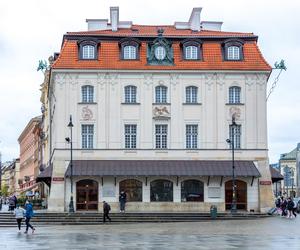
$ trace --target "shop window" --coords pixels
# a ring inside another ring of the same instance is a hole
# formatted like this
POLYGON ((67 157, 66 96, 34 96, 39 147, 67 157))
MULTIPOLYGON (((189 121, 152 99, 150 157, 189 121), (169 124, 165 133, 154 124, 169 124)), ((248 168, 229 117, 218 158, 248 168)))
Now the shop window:
POLYGON ((203 202, 204 200, 204 183, 198 180, 187 180, 182 182, 181 183, 181 201, 184 202, 203 202))
POLYGON ((173 184, 171 181, 167 180, 154 180, 156 181, 152 181, 150 185, 150 198, 151 202, 172 202, 173 200, 173 184))
POLYGON ((119 183, 119 192, 124 191, 126 194, 127 202, 142 202, 142 182, 134 179, 126 179, 128 180, 124 180, 119 183))

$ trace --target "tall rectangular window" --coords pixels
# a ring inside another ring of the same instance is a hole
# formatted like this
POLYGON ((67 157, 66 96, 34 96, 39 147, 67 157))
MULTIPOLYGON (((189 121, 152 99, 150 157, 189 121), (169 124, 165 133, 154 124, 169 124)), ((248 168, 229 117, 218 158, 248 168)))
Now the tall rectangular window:
POLYGON ((85 149, 91 149, 93 148, 94 132, 94 125, 82 125, 82 148, 85 149))
POLYGON ((241 88, 237 86, 233 86, 229 88, 229 103, 233 104, 234 103, 240 103, 240 96, 241 88))
POLYGON ((197 103, 197 92, 198 88, 194 86, 189 86, 187 87, 186 88, 186 103, 197 103))
POLYGON ((198 147, 198 125, 186 125, 186 148, 189 149, 197 149, 198 147))
POLYGON ((128 85, 130 86, 125 86, 125 103, 136 103, 136 92, 137 94, 136 86, 128 85))
POLYGON ((155 125, 155 132, 156 148, 159 149, 166 149, 167 147, 167 134, 168 126, 166 125, 155 125))
POLYGON ((155 99, 156 103, 167 103, 167 87, 165 86, 157 86, 155 89, 155 99))
POLYGON ((130 149, 135 149, 136 147, 137 131, 137 125, 125 125, 125 148, 130 149))
MULTIPOLYGON (((241 147, 241 125, 233 125, 235 126, 230 125, 229 128, 229 137, 232 142, 234 142, 234 148, 236 149, 240 149, 241 147)), ((232 144, 230 144, 231 149, 232 148, 232 144)))
POLYGON ((82 102, 85 103, 92 103, 94 98, 93 99, 94 95, 94 87, 89 85, 86 85, 82 86, 82 102))

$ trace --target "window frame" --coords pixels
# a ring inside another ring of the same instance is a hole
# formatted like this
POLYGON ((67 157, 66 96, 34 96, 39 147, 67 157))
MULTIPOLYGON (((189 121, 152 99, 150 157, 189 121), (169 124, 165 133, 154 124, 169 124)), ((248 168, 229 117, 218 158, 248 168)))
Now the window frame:
POLYGON ((164 85, 157 85, 155 88, 155 103, 160 104, 164 104, 168 103, 168 87, 164 85), (160 93, 157 93, 157 91, 161 88, 160 93), (164 96, 163 90, 165 90, 165 94, 164 96))
POLYGON ((228 90, 228 104, 241 104, 241 87, 239 86, 230 86, 228 90))
POLYGON ((94 92, 95 87, 93 85, 85 84, 87 85, 82 85, 81 88, 81 102, 84 103, 94 103, 95 95, 95 90, 94 92), (89 90, 89 87, 92 91, 92 95, 90 94, 88 90, 87 91, 86 100, 84 100, 84 88, 88 88, 89 90), (91 97, 91 100, 88 99, 91 97))
POLYGON ((187 179, 182 181, 181 181, 180 185, 181 197, 181 202, 204 202, 205 190, 204 186, 204 182, 200 180, 194 179, 187 179), (200 193, 197 194, 200 194, 200 200, 195 200, 193 201, 189 200, 184 200, 184 198, 183 194, 186 193, 187 195, 187 189, 184 189, 184 184, 187 183, 196 183, 200 185, 200 193), (201 192, 202 190, 202 194, 201 192))
POLYGON ((199 103, 198 100, 198 87, 196 86, 190 85, 185 87, 185 103, 190 104, 195 104, 199 103), (194 94, 193 95, 193 90, 197 91, 195 93, 195 98, 193 98, 194 94), (188 95, 188 91, 189 89, 190 93, 188 95))
POLYGON ((199 60, 203 60, 202 55, 202 41, 201 41, 197 39, 187 39, 181 42, 182 52, 182 58, 183 60, 192 61, 199 60), (187 58, 187 56, 186 49, 191 46, 196 47, 197 49, 197 57, 195 58, 187 58))
POLYGON ((124 148, 127 149, 136 149, 137 147, 137 124, 124 124, 124 148), (127 132, 126 131, 126 127, 127 127, 130 126, 129 129, 131 131, 127 132), (132 131, 133 127, 135 127, 135 132, 132 131), (127 142, 127 138, 128 138, 129 144, 128 146, 127 142))
POLYGON ((199 137, 198 138, 199 132, 199 128, 198 124, 186 124, 185 127, 185 148, 189 150, 198 149, 199 147, 199 141, 198 143, 199 137), (196 132, 192 131, 194 126, 195 128, 196 126, 196 132), (189 133, 188 130, 188 126, 189 126, 191 131, 189 133))
MULTIPOLYGON (((241 124, 231 125, 230 123, 229 128, 229 139, 234 142, 234 149, 241 149, 242 140, 242 126, 241 124), (236 131, 233 131, 234 130, 236 131)), ((232 143, 230 143, 230 147, 232 150, 232 143)))
POLYGON ((81 124, 81 148, 84 149, 94 149, 95 132, 95 125, 93 124, 81 124), (84 133, 83 130, 84 126, 91 126, 93 130, 93 132, 88 132, 84 133), (86 143, 85 144, 84 136, 87 136, 86 141, 86 143), (92 139, 91 142, 89 136, 92 135, 92 139))
POLYGON ((124 86, 124 103, 126 104, 130 104, 137 103, 137 87, 134 85, 128 85, 124 86), (126 94, 128 94, 127 91, 129 91, 129 96, 126 94), (136 91, 135 92, 135 93, 132 92, 136 91), (126 98, 128 97, 129 99, 126 98))
POLYGON ((98 60, 98 55, 99 51, 98 50, 100 43, 98 41, 92 40, 81 40, 77 42, 78 44, 78 56, 79 60, 98 60), (92 58, 84 58, 83 55, 83 48, 86 46, 93 46, 94 48, 94 57, 92 58))
POLYGON ((167 179, 159 178, 161 179, 156 179, 151 181, 150 184, 150 202, 174 202, 174 185, 173 181, 167 179), (171 186, 166 188, 162 191, 164 191, 166 192, 158 193, 154 191, 158 191, 162 186, 166 186, 165 183, 169 183, 167 184, 171 186), (168 195, 167 198, 171 198, 172 199, 161 200, 160 198, 164 196, 163 194, 167 194, 168 195), (156 193, 160 195, 157 195, 158 199, 159 200, 154 200, 153 197, 156 193), (159 185, 154 185, 157 183, 159 183, 159 185))
POLYGON ((168 124, 167 124, 163 123, 165 124, 155 124, 154 127, 154 145, 155 149, 160 150, 164 150, 168 149, 168 138, 169 130, 168 132, 169 127, 168 124), (160 126, 161 127, 159 132, 157 132, 157 128, 160 126), (165 129, 165 132, 163 132, 163 129, 165 129))
POLYGON ((124 60, 127 61, 127 60, 131 61, 136 60, 140 60, 140 47, 141 43, 138 39, 132 38, 124 38, 119 41, 120 55, 120 60, 124 60), (133 59, 125 59, 124 56, 124 48, 127 46, 132 46, 136 48, 136 54, 135 52, 136 57, 133 59))
POLYGON ((239 39, 231 39, 224 41, 223 46, 223 57, 225 61, 243 61, 244 59, 244 53, 243 51, 244 41, 243 41, 239 39), (228 56, 228 49, 231 47, 238 47, 239 49, 239 59, 229 59, 228 56))

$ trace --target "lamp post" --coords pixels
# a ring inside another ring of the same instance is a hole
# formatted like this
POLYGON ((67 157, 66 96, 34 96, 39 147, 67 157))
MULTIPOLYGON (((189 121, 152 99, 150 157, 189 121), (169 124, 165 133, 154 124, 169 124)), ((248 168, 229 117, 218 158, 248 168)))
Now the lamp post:
POLYGON ((72 117, 70 114, 70 120, 68 125, 67 125, 70 129, 70 137, 65 138, 65 139, 70 145, 70 173, 71 191, 69 207, 69 213, 74 213, 74 209, 73 194, 73 156, 72 135, 72 129, 74 125, 73 125, 72 121, 72 117))
POLYGON ((235 150, 235 145, 234 140, 236 124, 234 115, 232 115, 232 124, 230 124, 231 132, 231 138, 226 140, 227 143, 231 146, 232 154, 232 191, 232 196, 231 213, 233 214, 237 212, 237 208, 236 191, 235 170, 235 160, 234 156, 235 150))

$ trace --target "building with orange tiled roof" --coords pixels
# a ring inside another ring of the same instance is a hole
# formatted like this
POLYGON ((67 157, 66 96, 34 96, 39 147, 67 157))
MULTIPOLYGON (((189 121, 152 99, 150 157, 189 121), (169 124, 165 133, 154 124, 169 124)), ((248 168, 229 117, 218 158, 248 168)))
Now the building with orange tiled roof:
POLYGON ((61 50, 51 60, 42 89, 42 99, 44 106, 44 133, 47 143, 45 158, 47 168, 38 180, 52 180, 49 201, 49 211, 69 211, 69 204, 73 204, 75 211, 100 210, 102 201, 109 201, 114 212, 119 211, 119 196, 123 190, 127 194, 126 210, 135 212, 146 211, 186 211, 190 212, 209 211, 210 205, 216 205, 219 211, 230 210, 233 205, 241 210, 265 212, 274 205, 268 159, 266 88, 271 69, 261 53, 257 44, 258 36, 251 33, 222 31, 222 22, 201 20, 201 8, 194 8, 188 22, 176 22, 172 25, 137 25, 129 21, 119 21, 119 7, 110 7, 110 19, 87 19, 88 31, 67 32, 63 37, 61 50), (70 163, 70 148, 72 144, 72 159, 70 163), (72 116, 72 126, 67 127, 72 116), (232 152, 236 158, 232 163, 232 152))

